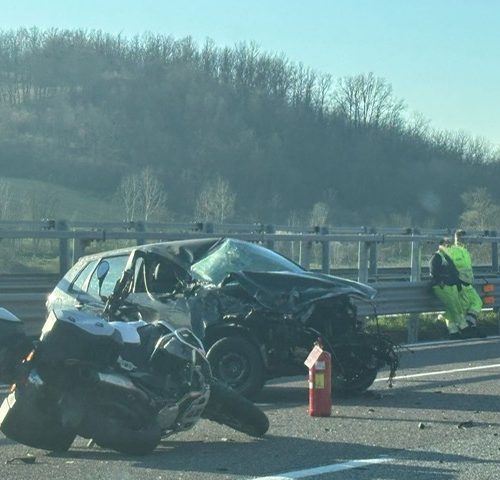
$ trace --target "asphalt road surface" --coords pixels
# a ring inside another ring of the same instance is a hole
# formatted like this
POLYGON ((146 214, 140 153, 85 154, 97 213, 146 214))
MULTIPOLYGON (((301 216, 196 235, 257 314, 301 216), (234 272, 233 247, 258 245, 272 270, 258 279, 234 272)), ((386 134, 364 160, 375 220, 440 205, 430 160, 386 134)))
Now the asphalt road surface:
POLYGON ((272 425, 264 438, 255 439, 204 419, 191 430, 165 439, 153 454, 143 457, 128 457, 108 450, 87 447, 85 440, 78 438, 67 454, 58 455, 17 444, 0 435, 0 478, 11 480, 128 480, 232 480, 236 479, 269 480, 302 479, 311 480, 331 480, 342 479, 427 480, 444 479, 491 480, 500 478, 500 338, 494 338, 416 346, 402 351, 401 366, 393 388, 389 388, 385 372, 381 372, 375 384, 367 393, 352 398, 334 399, 331 417, 312 417, 308 415, 307 378, 279 379, 268 384, 255 401, 266 411, 272 425))

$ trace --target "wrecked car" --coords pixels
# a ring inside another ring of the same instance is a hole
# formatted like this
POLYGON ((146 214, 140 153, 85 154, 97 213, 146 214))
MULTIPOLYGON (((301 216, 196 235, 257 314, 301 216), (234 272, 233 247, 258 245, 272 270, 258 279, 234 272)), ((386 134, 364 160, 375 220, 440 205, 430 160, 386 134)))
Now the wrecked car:
POLYGON ((79 308, 100 309, 121 275, 132 252, 138 252, 143 259, 137 266, 126 300, 132 311, 138 312, 143 320, 149 322, 165 318, 176 328, 188 327, 203 341, 214 375, 250 398, 260 391, 268 379, 307 373, 304 361, 320 337, 324 349, 332 354, 332 389, 335 395, 365 391, 372 385, 380 369, 388 364, 391 378, 395 376, 399 358, 390 339, 379 332, 366 332, 363 319, 358 319, 355 299, 369 302, 377 293, 368 285, 326 274, 308 271, 289 259, 261 245, 231 238, 205 238, 164 242, 110 251, 82 257, 59 282, 47 301, 47 310, 66 305, 79 308), (104 259, 109 263, 109 272, 103 284, 99 284, 97 268, 104 259))

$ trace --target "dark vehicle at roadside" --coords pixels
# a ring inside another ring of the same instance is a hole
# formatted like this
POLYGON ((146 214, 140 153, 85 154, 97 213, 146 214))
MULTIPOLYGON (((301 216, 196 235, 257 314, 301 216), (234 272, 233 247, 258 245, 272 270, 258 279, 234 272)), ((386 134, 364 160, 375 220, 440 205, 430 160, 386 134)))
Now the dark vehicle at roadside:
POLYGON ((377 292, 367 285, 325 274, 308 271, 289 259, 258 244, 230 238, 205 238, 164 242, 110 251, 82 257, 65 275, 48 298, 47 311, 65 306, 100 310, 103 306, 103 298, 111 293, 133 250, 140 250, 144 260, 136 271, 126 301, 147 323, 166 318, 175 328, 188 327, 203 341, 214 375, 245 395, 252 396, 261 390, 267 379, 307 373, 304 362, 317 340, 321 338, 324 348, 332 354, 333 371, 332 388, 335 394, 358 393, 370 387, 381 368, 388 364, 392 379, 398 366, 398 356, 390 339, 382 334, 365 332, 363 319, 358 319, 355 299, 371 302, 377 292), (109 263, 110 268, 103 285, 99 285, 96 268, 104 260, 109 263))

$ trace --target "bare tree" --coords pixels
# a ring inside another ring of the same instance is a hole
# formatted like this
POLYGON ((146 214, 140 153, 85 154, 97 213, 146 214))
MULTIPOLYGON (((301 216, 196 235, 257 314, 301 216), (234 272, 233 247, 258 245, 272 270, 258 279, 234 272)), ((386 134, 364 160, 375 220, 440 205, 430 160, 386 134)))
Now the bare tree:
POLYGON ((236 198, 236 194, 231 191, 228 182, 218 175, 214 180, 208 181, 200 193, 197 201, 195 214, 196 218, 205 222, 210 221, 218 222, 222 224, 225 220, 233 215, 236 198))
MULTIPOLYGON (((494 203, 490 194, 486 188, 481 187, 465 192, 460 196, 466 208, 463 212, 460 217, 461 226, 467 230, 495 230, 500 228, 500 205, 494 203)), ((488 263, 491 259, 491 249, 489 245, 483 244, 473 244, 469 246, 475 262, 488 263)))
POLYGON ((11 198, 10 197, 10 185, 6 182, 0 179, 0 219, 6 219, 9 211, 9 206, 11 198))
POLYGON ((310 219, 310 226, 326 226, 329 213, 329 209, 327 203, 322 202, 315 203, 311 212, 310 219))
MULTIPOLYGON (((313 207, 310 216, 310 225, 314 227, 324 227, 327 223, 329 211, 328 205, 323 202, 316 202, 313 207)), ((314 257, 314 261, 317 263, 321 263, 321 253, 322 245, 315 242, 312 246, 312 253, 314 257)))
POLYGON ((405 128, 406 133, 413 137, 418 138, 425 140, 429 138, 430 124, 430 120, 426 119, 421 113, 417 112, 412 112, 409 117, 406 123, 405 128))
POLYGON ((476 164, 489 163, 494 161, 494 146, 485 137, 475 136, 476 137, 471 136, 468 143, 466 153, 466 157, 469 162, 476 164))
POLYGON ((117 202, 122 204, 125 211, 125 221, 133 221, 138 216, 140 192, 138 176, 139 175, 133 174, 131 175, 127 175, 123 177, 115 195, 117 202))
POLYGON ((0 180, 0 219, 5 219, 7 220, 25 218, 25 206, 24 202, 19 200, 19 192, 11 182, 3 180, 0 180))
POLYGON ((500 227, 499 219, 500 217, 500 205, 494 204, 490 194, 486 188, 482 187, 461 194, 461 198, 466 207, 460 218, 461 225, 465 228, 480 230, 495 229, 500 227))
POLYGON ((443 131, 435 130, 431 139, 436 147, 455 156, 468 163, 477 164, 490 163, 498 161, 498 155, 496 154, 494 145, 484 137, 474 136, 468 132, 463 130, 453 131, 443 131))
POLYGON ((351 77, 345 77, 338 80, 337 88, 333 94, 334 105, 347 119, 350 123, 356 127, 374 126, 376 127, 393 126, 398 125, 401 121, 401 115, 405 108, 403 101, 399 100, 394 97, 391 85, 381 78, 375 78, 372 72, 367 75, 363 74, 351 77))
MULTIPOLYGON (((23 199, 23 205, 27 215, 34 221, 39 220, 54 218, 57 212, 57 206, 59 202, 59 196, 56 190, 50 184, 46 184, 39 187, 33 187, 23 199)), ((34 237, 32 241, 34 253, 38 253, 43 240, 34 237)))
POLYGON ((123 177, 116 194, 116 198, 124 207, 127 222, 139 219, 147 221, 155 214, 166 207, 167 197, 162 184, 151 167, 147 167, 139 173, 128 175, 123 177))
POLYGON ((56 190, 51 185, 47 184, 39 188, 34 188, 24 197, 25 201, 25 207, 27 210, 27 215, 33 220, 37 220, 55 218, 57 207, 59 200, 59 196, 56 190))
POLYGON ((318 108, 321 113, 323 113, 329 109, 328 100, 328 96, 331 91, 332 83, 332 79, 331 75, 323 74, 318 77, 317 85, 315 90, 314 99, 315 106, 318 108))
POLYGON ((143 191, 142 195, 143 203, 143 217, 146 221, 153 215, 161 209, 165 207, 167 199, 167 196, 164 192, 164 188, 154 171, 149 166, 140 173, 140 181, 143 191))

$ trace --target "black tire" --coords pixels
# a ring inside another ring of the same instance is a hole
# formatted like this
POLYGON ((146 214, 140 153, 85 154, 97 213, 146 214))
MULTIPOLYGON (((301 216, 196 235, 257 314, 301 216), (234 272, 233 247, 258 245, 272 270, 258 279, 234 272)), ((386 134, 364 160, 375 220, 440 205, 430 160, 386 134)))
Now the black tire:
POLYGON ((262 390, 266 380, 264 364, 262 357, 257 347, 242 337, 234 336, 230 336, 219 340, 208 350, 207 357, 211 365, 214 376, 246 397, 251 397, 262 390))
POLYGON ((161 439, 161 430, 156 420, 152 418, 149 422, 145 422, 141 425, 133 425, 130 418, 125 418, 94 412, 88 414, 84 422, 84 426, 85 432, 78 432, 85 437, 91 437, 98 446, 114 450, 127 455, 138 456, 146 455, 154 451, 161 439))
POLYGON ((143 456, 153 452, 161 440, 161 432, 160 428, 156 422, 145 426, 140 429, 127 428, 119 423, 112 420, 107 420, 103 425, 103 429, 93 437, 96 444, 103 448, 109 448, 127 455, 138 456, 143 456))
POLYGON ((227 426, 241 432, 254 437, 261 437, 269 430, 269 420, 265 413, 248 399, 227 385, 214 378, 211 387, 211 392, 208 404, 203 413, 202 417, 227 426))
POLYGON ((345 376, 341 375, 332 377, 332 395, 343 396, 357 394, 361 393, 368 389, 374 382, 378 373, 378 369, 372 369, 366 368, 351 376, 345 376))

